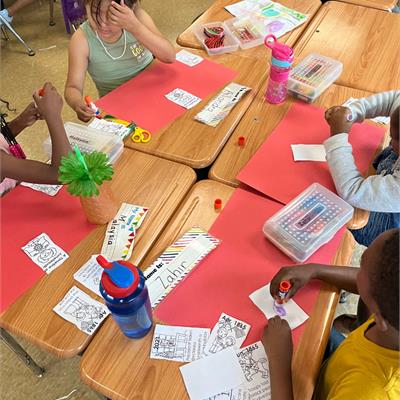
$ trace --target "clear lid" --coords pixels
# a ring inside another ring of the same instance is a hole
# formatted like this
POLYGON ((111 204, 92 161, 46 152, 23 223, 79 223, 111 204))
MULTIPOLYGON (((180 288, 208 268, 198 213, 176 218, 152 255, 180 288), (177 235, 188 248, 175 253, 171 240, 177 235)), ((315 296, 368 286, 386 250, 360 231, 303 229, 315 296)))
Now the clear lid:
POLYGON ((340 62, 331 58, 316 54, 310 54, 292 69, 288 82, 288 90, 291 95, 302 99, 308 102, 312 102, 329 86, 341 75, 343 68, 343 64, 340 62))
POLYGON ((224 24, 231 33, 239 43, 241 48, 245 49, 254 47, 264 43, 264 39, 263 28, 262 23, 256 20, 249 16, 244 16, 242 17, 234 18, 224 21, 224 24))
MULTIPOLYGON (((99 151, 108 155, 110 163, 114 163, 122 153, 123 149, 123 143, 121 139, 113 134, 76 123, 66 122, 64 126, 71 146, 77 145, 82 153, 90 153, 93 151, 99 151)), ((43 143, 44 150, 50 157, 51 153, 51 140, 49 136, 43 143)))
POLYGON ((291 258, 297 262, 303 262, 307 259, 319 248, 330 240, 353 216, 353 208, 342 199, 318 183, 314 183, 264 223, 263 230, 265 236, 280 249, 291 258))

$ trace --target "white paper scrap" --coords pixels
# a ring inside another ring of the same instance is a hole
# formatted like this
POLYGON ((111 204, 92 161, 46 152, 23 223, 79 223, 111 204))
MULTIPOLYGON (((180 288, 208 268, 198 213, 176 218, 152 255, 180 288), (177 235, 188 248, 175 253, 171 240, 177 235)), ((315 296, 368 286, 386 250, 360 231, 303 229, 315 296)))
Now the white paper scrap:
POLYGON ((204 351, 206 355, 210 355, 232 346, 237 349, 239 349, 246 337, 250 329, 250 325, 226 314, 222 313, 217 323, 212 330, 211 334, 204 351))
POLYGON ((22 249, 31 259, 34 263, 38 265, 43 271, 49 274, 55 269, 63 263, 69 257, 67 253, 53 242, 47 234, 43 233, 38 236, 26 244, 22 249))
POLYGON ((188 394, 191 400, 203 400, 236 387, 246 382, 239 360, 236 354, 236 350, 230 347, 208 357, 202 358, 191 363, 185 365, 180 368, 188 394))
POLYGON ((123 139, 128 135, 131 133, 132 129, 122 124, 111 121, 106 120, 104 119, 94 118, 88 126, 92 128, 100 130, 107 133, 110 133, 122 139, 123 139))
POLYGON ((252 293, 249 297, 253 302, 265 315, 268 319, 278 315, 289 323, 289 325, 292 330, 304 323, 309 317, 295 302, 291 299, 287 302, 283 304, 275 304, 275 299, 271 296, 270 291, 270 283, 252 293))
POLYGON ((21 182, 21 186, 27 187, 33 189, 33 190, 42 192, 50 196, 54 196, 61 190, 62 186, 63 185, 54 185, 34 184, 25 182, 21 182))
POLYGON ((182 89, 177 88, 165 95, 166 98, 171 101, 187 109, 190 109, 197 105, 197 104, 201 102, 201 98, 198 97, 182 89))
POLYGON ((203 357, 203 351, 204 349, 210 334, 210 329, 206 328, 179 327, 175 326, 156 325, 154 333, 150 356, 150 358, 159 359, 164 359, 183 362, 191 362, 203 357))
POLYGON ((74 275, 74 279, 80 283, 84 286, 92 291, 99 296, 101 296, 99 286, 103 269, 98 263, 96 259, 97 255, 93 255, 74 275))
POLYGON ((77 326, 79 330, 90 335, 92 335, 98 328, 102 322, 110 313, 107 307, 103 304, 93 299, 84 292, 75 286, 73 286, 68 292, 58 305, 57 305, 52 309, 63 318, 77 326))
POLYGON ((313 145, 309 144, 292 144, 291 146, 293 154, 294 161, 322 161, 322 162, 326 161, 326 154, 325 150, 324 145, 318 144, 313 145))
POLYGON ((219 244, 219 240, 211 236, 199 228, 192 228, 176 242, 179 246, 174 245, 170 246, 153 264, 144 271, 147 286, 152 307, 157 306, 180 281, 185 278, 194 267, 212 250, 219 244))
POLYGON ((186 50, 180 50, 176 55, 176 60, 190 67, 192 67, 199 64, 200 63, 204 60, 201 56, 194 54, 186 50))

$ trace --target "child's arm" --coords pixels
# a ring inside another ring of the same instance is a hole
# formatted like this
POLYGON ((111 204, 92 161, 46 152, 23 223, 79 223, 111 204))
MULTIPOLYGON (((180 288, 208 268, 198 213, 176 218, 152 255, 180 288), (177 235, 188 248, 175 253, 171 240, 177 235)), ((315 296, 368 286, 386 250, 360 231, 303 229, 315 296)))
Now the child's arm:
POLYGON ((355 122, 361 122, 365 119, 372 118, 379 116, 390 116, 395 109, 400 106, 400 90, 393 90, 390 91, 378 93, 368 97, 359 99, 353 103, 348 106, 351 110, 355 118, 355 122))
POLYGON ((33 96, 35 100, 38 110, 45 120, 50 133, 52 144, 52 156, 51 163, 47 164, 37 161, 16 158, 0 150, 1 172, 1 180, 6 177, 20 181, 47 184, 58 184, 58 170, 62 156, 65 156, 71 149, 65 131, 61 117, 62 103, 62 99, 56 90, 50 83, 46 83, 44 87, 44 94, 41 98, 36 92, 33 96))
POLYGON ((268 357, 270 379, 271 391, 271 400, 293 400, 292 377, 291 368, 293 348, 291 331, 287 321, 280 318, 278 315, 268 320, 268 324, 265 329, 262 341, 268 357))
POLYGON ((78 118, 83 122, 87 122, 95 116, 93 110, 87 106, 83 99, 83 95, 84 83, 88 65, 89 49, 88 44, 85 36, 82 30, 79 29, 72 35, 69 46, 68 67, 68 73, 64 93, 65 100, 76 113, 78 118))
POLYGON ((272 280, 270 286, 270 292, 273 297, 278 299, 279 285, 281 281, 285 280, 290 281, 292 286, 284 300, 285 302, 294 296, 300 288, 304 286, 313 279, 317 279, 352 293, 358 293, 356 282, 356 278, 360 268, 355 267, 333 266, 317 264, 304 264, 302 265, 298 265, 286 267, 282 267, 272 280))
POLYGON ((398 163, 392 175, 373 175, 366 178, 363 177, 357 167, 352 152, 352 147, 348 140, 348 133, 350 130, 352 122, 347 121, 346 117, 349 111, 347 107, 336 107, 327 111, 326 119, 331 129, 331 137, 324 142, 326 153, 327 162, 338 193, 343 199, 353 206, 370 211, 381 212, 400 212, 400 164, 398 163))
POLYGON ((26 108, 23 112, 14 119, 8 123, 8 126, 15 137, 27 127, 32 125, 39 119, 41 119, 41 116, 34 102, 31 102, 26 108))
POLYGON ((112 23, 122 29, 126 29, 153 54, 156 58, 165 63, 171 63, 175 61, 175 57, 176 51, 172 45, 160 32, 149 15, 138 5, 133 10, 124 4, 123 0, 121 0, 121 5, 113 1, 109 9, 109 18, 112 23))

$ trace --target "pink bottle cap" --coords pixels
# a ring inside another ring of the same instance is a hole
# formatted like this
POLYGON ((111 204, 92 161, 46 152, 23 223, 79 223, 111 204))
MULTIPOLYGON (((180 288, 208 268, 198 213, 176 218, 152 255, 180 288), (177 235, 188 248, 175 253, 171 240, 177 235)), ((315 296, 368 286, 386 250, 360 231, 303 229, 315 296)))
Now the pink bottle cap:
POLYGON ((275 60, 275 63, 273 59, 273 61, 277 66, 284 67, 290 67, 293 62, 294 58, 294 53, 293 49, 285 44, 278 42, 276 37, 272 34, 270 34, 265 37, 264 42, 265 45, 272 50, 272 56, 275 60))

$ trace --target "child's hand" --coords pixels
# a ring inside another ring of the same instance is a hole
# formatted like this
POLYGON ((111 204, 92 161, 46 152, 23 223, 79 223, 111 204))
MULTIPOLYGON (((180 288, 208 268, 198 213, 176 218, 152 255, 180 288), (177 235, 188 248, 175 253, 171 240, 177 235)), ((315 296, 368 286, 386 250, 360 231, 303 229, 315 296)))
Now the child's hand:
POLYGON ((280 282, 284 280, 289 281, 292 285, 283 301, 286 302, 295 295, 297 291, 308 283, 313 277, 315 272, 312 263, 308 265, 301 265, 286 267, 282 267, 272 280, 270 284, 270 292, 272 296, 276 299, 280 299, 279 294, 278 296, 280 282))
POLYGON ((121 0, 120 4, 114 1, 112 1, 108 11, 108 18, 110 22, 114 25, 119 27, 119 28, 131 31, 140 24, 140 23, 135 14, 133 10, 124 3, 124 0, 121 0))
POLYGON ((56 116, 61 116, 62 106, 63 108, 63 102, 62 98, 59 94, 56 89, 51 83, 47 82, 43 87, 44 91, 42 96, 39 95, 39 89, 33 95, 37 108, 42 117, 46 119, 56 116))
POLYGON ((353 122, 349 120, 352 114, 350 109, 347 107, 339 106, 335 106, 328 109, 325 113, 325 118, 331 129, 331 136, 342 133, 348 133, 353 125, 353 122))
POLYGON ((17 118, 22 126, 23 126, 23 129, 27 127, 32 126, 37 120, 42 118, 41 115, 34 102, 31 102, 25 109, 17 118))
POLYGON ((268 324, 265 329, 262 341, 267 354, 270 365, 273 364, 290 368, 292 359, 293 346, 291 330, 287 321, 282 319, 278 316, 276 316, 268 320, 268 324))
POLYGON ((91 118, 95 117, 95 113, 83 100, 75 106, 74 111, 76 112, 78 119, 84 122, 88 122, 91 118))

